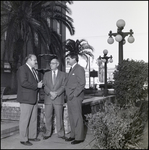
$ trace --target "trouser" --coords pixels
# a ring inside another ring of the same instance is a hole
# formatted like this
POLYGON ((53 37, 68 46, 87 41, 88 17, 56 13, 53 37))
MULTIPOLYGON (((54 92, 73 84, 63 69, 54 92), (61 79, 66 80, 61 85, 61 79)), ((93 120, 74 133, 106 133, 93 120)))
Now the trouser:
POLYGON ((54 110, 56 118, 56 125, 57 133, 58 137, 60 137, 64 136, 65 132, 64 134, 64 130, 63 115, 63 105, 61 104, 45 104, 45 120, 46 124, 45 122, 46 128, 46 132, 45 136, 50 136, 52 133, 53 117, 53 110, 54 110))
POLYGON ((84 126, 83 122, 82 109, 82 100, 78 99, 75 97, 76 98, 71 99, 73 100, 67 101, 68 109, 68 114, 70 122, 71 132, 70 136, 71 138, 75 138, 75 140, 84 140, 84 126))
POLYGON ((38 106, 37 102, 35 105, 27 104, 25 104, 21 103, 20 106, 20 111, 21 111, 19 124, 20 140, 23 141, 28 141, 28 139, 33 139, 37 137, 37 112, 38 106))

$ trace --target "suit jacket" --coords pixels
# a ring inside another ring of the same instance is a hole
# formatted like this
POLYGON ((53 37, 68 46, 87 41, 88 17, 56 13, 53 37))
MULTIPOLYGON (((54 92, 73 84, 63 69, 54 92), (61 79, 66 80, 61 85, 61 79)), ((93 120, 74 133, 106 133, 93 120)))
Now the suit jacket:
POLYGON ((17 97, 17 101, 21 103, 32 104, 36 104, 37 100, 37 95, 39 90, 37 86, 37 82, 34 76, 29 67, 25 64, 23 66, 19 67, 18 72, 17 70, 18 84, 17 97))
POLYGON ((45 96, 44 103, 47 104, 53 104, 51 103, 58 104, 64 104, 64 85, 66 77, 66 74, 63 72, 59 70, 58 69, 58 73, 57 73, 55 85, 53 85, 52 80, 52 71, 49 71, 44 74, 43 78, 44 88, 45 96), (55 92, 54 91, 58 93, 58 96, 54 99, 55 100, 51 99, 50 91, 51 91, 55 92))
POLYGON ((67 78, 65 85, 67 100, 71 100, 74 96, 81 100, 83 100, 84 96, 84 89, 86 82, 85 75, 85 71, 83 67, 78 64, 76 64, 68 75, 67 78))

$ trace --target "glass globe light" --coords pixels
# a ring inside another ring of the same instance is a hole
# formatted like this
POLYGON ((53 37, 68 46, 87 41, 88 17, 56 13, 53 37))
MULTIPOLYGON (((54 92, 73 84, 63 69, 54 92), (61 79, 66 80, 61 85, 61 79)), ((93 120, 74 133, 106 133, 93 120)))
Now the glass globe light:
POLYGON ((122 40, 122 37, 119 33, 118 35, 116 35, 115 39, 118 43, 119 42, 122 40))
POLYGON ((114 43, 114 39, 111 37, 109 37, 107 41, 109 44, 113 44, 114 43))
POLYGON ((106 50, 103 50, 104 55, 105 54, 108 54, 108 50, 104 49, 106 50))
POLYGON ((117 27, 120 28, 124 27, 125 25, 125 21, 123 19, 119 19, 116 23, 117 27))
POLYGON ((135 40, 133 36, 129 36, 128 38, 128 42, 131 43, 133 43, 135 40))

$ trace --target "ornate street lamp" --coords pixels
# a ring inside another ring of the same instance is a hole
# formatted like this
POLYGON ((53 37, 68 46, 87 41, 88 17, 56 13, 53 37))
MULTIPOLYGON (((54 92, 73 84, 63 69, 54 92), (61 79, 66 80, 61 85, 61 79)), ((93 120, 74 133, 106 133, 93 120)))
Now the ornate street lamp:
POLYGON ((105 66, 104 69, 105 67, 105 72, 104 70, 105 74, 105 79, 104 77, 105 82, 103 83, 105 83, 104 88, 105 86, 104 91, 104 96, 107 96, 108 93, 107 88, 107 64, 108 62, 112 63, 113 62, 112 58, 112 54, 110 57, 106 55, 109 53, 107 52, 109 51, 105 49, 104 51, 103 49, 103 53, 104 55, 102 58, 100 55, 98 59, 97 60, 99 65, 101 62, 104 62, 105 66), (108 60, 109 59, 109 62, 108 60))
POLYGON ((131 43, 133 43, 135 39, 134 38, 132 34, 135 33, 131 30, 133 29, 130 29, 130 32, 122 32, 122 29, 123 31, 125 25, 125 21, 121 19, 119 20, 118 20, 116 24, 118 28, 117 31, 117 33, 112 33, 112 31, 110 31, 108 35, 109 35, 109 37, 107 41, 109 44, 113 44, 114 42, 114 40, 112 36, 114 36, 116 41, 119 42, 119 63, 121 63, 123 59, 123 45, 126 43, 125 38, 126 36, 130 35, 128 38, 128 42, 131 43))

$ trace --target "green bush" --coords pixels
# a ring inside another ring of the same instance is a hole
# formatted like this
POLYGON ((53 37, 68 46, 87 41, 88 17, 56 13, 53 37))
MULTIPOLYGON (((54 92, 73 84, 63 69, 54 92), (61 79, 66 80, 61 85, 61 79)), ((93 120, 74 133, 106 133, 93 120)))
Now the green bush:
POLYGON ((95 139, 95 143, 94 147, 96 147, 99 149, 128 149, 133 148, 137 149, 141 147, 135 145, 141 140, 141 138, 147 119, 148 119, 147 111, 148 113, 148 108, 146 103, 141 103, 143 104, 139 107, 134 106, 125 108, 124 107, 120 107, 117 105, 107 101, 105 103, 105 111, 103 112, 98 112, 94 114, 88 114, 84 116, 86 116, 88 128, 93 132, 95 139))
POLYGON ((137 101, 144 100, 146 99, 148 92, 148 63, 146 63, 143 61, 137 61, 126 59, 128 60, 124 60, 118 65, 117 70, 114 71, 114 79, 115 81, 113 87, 115 91, 117 102, 122 107, 127 105, 131 106, 132 105, 134 106, 137 101))
POLYGON ((95 137, 95 141, 96 141, 94 146, 100 149, 132 149, 130 148, 137 149, 139 148, 138 143, 141 139, 144 128, 148 119, 148 101, 147 97, 148 93, 148 64, 143 61, 137 61, 131 60, 131 61, 127 59, 122 61, 118 66, 116 71, 114 73, 114 79, 115 81, 113 87, 115 91, 116 96, 116 100, 114 104, 107 100, 104 104, 104 111, 100 111, 93 114, 89 114, 85 115, 86 117, 88 127, 92 130, 95 137))

